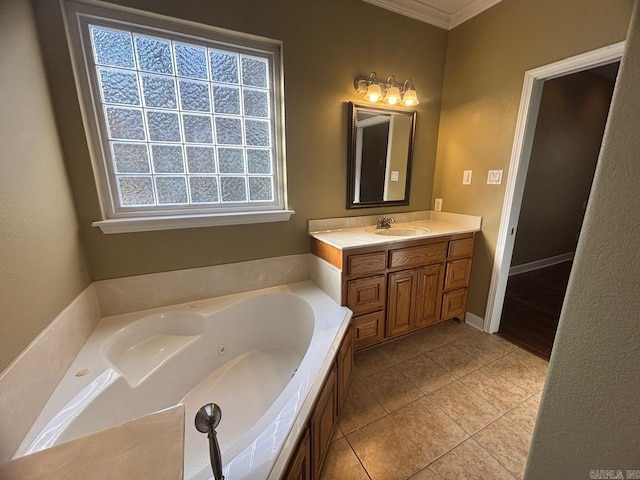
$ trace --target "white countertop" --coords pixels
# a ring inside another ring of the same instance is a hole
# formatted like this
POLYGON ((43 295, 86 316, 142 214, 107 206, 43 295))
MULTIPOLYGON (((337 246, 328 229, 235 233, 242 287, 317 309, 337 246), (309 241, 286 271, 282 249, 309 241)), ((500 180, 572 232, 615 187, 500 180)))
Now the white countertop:
MULTIPOLYGON (((411 214, 387 214, 383 216, 396 217, 397 222, 392 225, 392 229, 413 228, 417 230, 426 229, 427 231, 408 236, 379 235, 375 233, 375 223, 367 223, 363 225, 341 228, 345 223, 345 219, 326 220, 322 220, 322 226, 330 226, 334 225, 339 228, 331 228, 308 232, 311 236, 338 249, 343 250, 374 245, 380 245, 402 241, 408 241, 481 231, 481 217, 440 212, 421 212, 421 215, 411 214), (417 215, 420 219, 414 219, 417 215)), ((355 216, 347 220, 347 224, 362 223, 376 217, 364 217, 360 223, 355 216)), ((310 227, 317 225, 310 222, 310 227)))

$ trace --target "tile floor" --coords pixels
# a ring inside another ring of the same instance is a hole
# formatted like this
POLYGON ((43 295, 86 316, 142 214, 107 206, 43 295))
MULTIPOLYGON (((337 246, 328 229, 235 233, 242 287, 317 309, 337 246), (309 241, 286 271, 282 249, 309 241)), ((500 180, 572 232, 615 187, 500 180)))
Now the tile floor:
POLYGON ((449 321, 386 344, 356 353, 352 381, 321 476, 322 480, 347 480, 522 479, 548 363, 494 335, 485 334, 467 325, 449 321))

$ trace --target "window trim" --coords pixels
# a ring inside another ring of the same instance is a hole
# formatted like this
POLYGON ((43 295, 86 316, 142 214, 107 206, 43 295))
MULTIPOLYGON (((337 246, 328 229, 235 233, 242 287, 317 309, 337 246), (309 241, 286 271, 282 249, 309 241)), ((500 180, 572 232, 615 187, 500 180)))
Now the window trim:
POLYGON ((82 2, 71 0, 60 0, 65 12, 65 25, 76 85, 100 206, 102 219, 91 224, 108 233, 114 233, 280 221, 287 221, 295 211, 288 209, 286 174, 284 112, 284 80, 282 62, 282 42, 266 38, 227 30, 211 26, 99 2, 82 2), (274 202, 248 202, 223 204, 159 206, 147 207, 120 207, 115 182, 115 175, 109 151, 109 145, 99 87, 93 63, 91 44, 88 24, 124 29, 131 32, 149 35, 169 36, 172 40, 192 42, 214 48, 226 48, 236 52, 268 58, 272 62, 270 91, 272 116, 270 127, 272 137, 274 202))
POLYGON ((92 226, 101 228, 104 234, 138 232, 214 226, 264 223, 271 222, 287 221, 296 211, 286 209, 284 210, 262 211, 227 213, 195 215, 167 216, 142 217, 111 219, 93 222, 92 226))

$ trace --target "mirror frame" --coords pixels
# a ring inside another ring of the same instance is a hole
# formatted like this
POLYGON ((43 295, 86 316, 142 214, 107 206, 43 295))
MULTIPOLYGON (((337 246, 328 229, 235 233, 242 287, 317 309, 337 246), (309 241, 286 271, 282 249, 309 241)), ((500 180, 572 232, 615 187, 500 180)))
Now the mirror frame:
POLYGON ((347 171, 347 209, 371 208, 376 207, 409 205, 410 195, 411 177, 415 139, 416 111, 397 108, 388 108, 350 102, 348 104, 350 122, 348 140, 347 171), (409 145, 407 161, 405 193, 404 199, 399 200, 394 200, 354 203, 355 186, 356 140, 356 123, 358 111, 364 111, 373 113, 390 114, 397 114, 411 117, 411 130, 409 138, 409 145))

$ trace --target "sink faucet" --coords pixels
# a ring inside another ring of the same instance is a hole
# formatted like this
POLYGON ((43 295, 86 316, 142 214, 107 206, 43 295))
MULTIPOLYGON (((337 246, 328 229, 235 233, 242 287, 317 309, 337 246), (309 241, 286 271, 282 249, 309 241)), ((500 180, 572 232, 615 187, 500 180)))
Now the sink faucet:
POLYGON ((396 222, 394 217, 389 217, 385 216, 383 217, 379 217, 377 220, 377 229, 387 229, 391 228, 391 224, 396 222))
POLYGON ((224 480, 222 473, 222 459, 215 429, 220 422, 222 414, 219 406, 210 402, 199 409, 195 417, 195 427, 199 432, 208 434, 210 459, 214 477, 215 480, 224 480))

